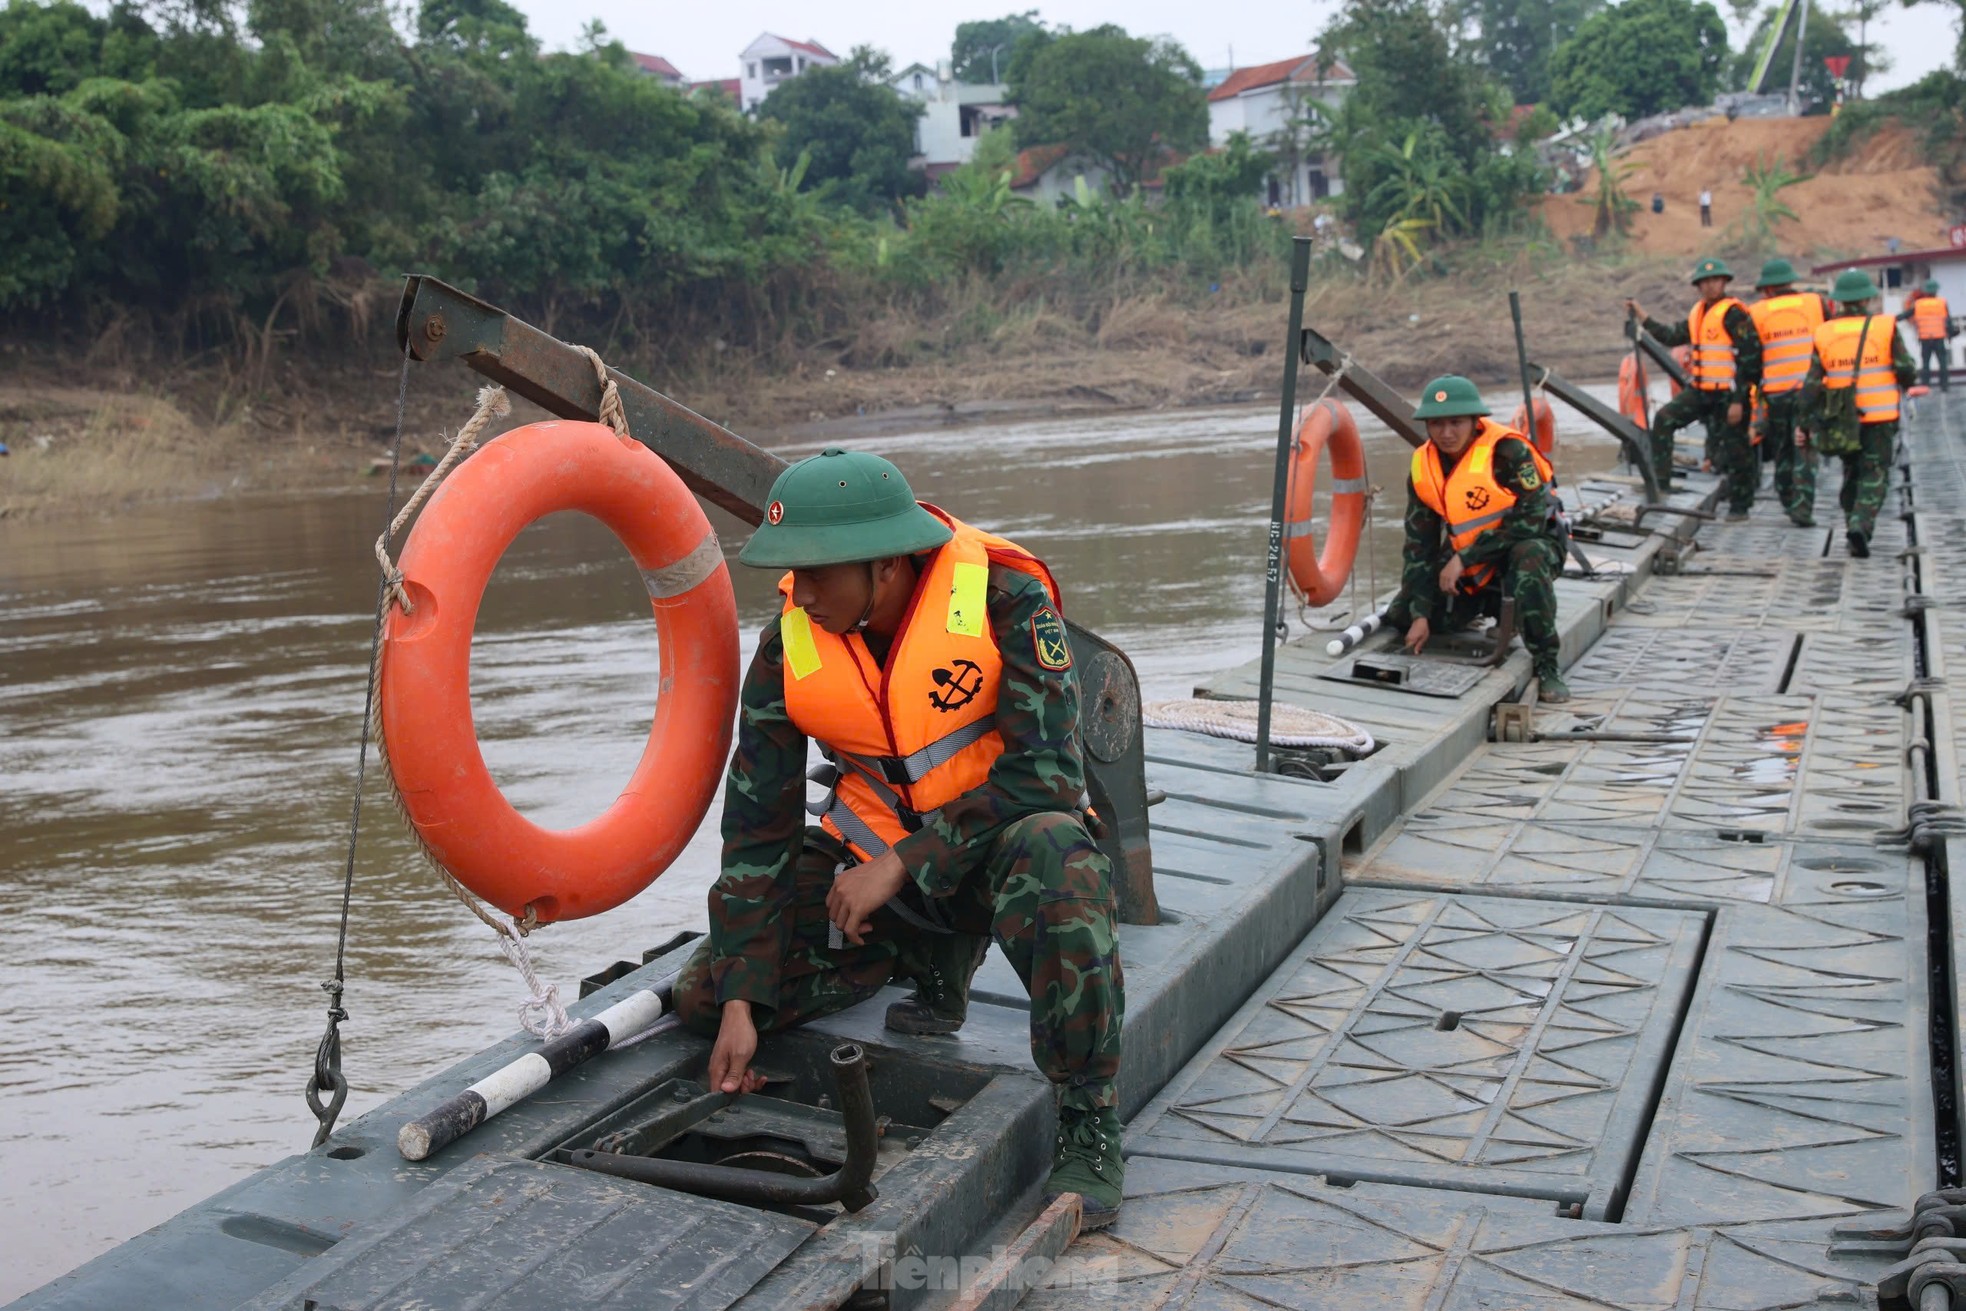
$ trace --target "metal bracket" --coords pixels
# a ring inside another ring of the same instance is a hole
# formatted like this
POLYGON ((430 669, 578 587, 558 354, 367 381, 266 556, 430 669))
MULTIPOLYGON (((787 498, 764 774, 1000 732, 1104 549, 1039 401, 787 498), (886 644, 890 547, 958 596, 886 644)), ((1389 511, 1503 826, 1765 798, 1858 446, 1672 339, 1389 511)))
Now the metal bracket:
MULTIPOLYGON (((562 418, 597 419, 601 388, 591 361, 575 348, 489 304, 431 277, 409 275, 397 318, 397 344, 420 363, 454 359, 562 418)), ((1095 839, 1114 865, 1123 923, 1158 923, 1159 913, 1153 888, 1137 675, 1120 649, 1068 619, 1065 626, 1080 657, 1087 713, 1084 717, 1086 783, 1106 835, 1095 839)), ((754 527, 762 520, 770 488, 786 462, 618 370, 612 370, 633 436, 665 459, 693 492, 754 527)))
POLYGON ((1492 709, 1490 739, 1497 742, 1524 743, 1530 742, 1533 732, 1534 702, 1498 702, 1492 709))

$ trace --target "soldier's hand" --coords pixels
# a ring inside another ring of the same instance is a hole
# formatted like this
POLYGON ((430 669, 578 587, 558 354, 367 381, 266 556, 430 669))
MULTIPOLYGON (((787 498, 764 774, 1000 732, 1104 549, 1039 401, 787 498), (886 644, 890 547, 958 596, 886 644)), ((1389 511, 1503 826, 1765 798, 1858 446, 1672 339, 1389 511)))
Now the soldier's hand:
POLYGON ((1741 422, 1745 411, 1742 403, 1737 401, 1729 404, 1726 414, 1728 426, 1738 426, 1741 422))
POLYGON ((1430 636, 1430 625, 1425 617, 1414 619, 1405 636, 1404 647, 1415 655, 1421 654, 1430 636))
POLYGON ((749 1066, 758 1046, 758 1037, 748 1001, 734 1000, 724 1004, 717 1036, 708 1065, 707 1082, 711 1090, 732 1094, 755 1092, 764 1085, 765 1079, 749 1066))
POLYGON ((906 880, 906 871, 897 855, 890 850, 871 862, 844 870, 834 880, 827 898, 828 918, 854 946, 864 945, 864 936, 871 928, 871 916, 900 891, 906 880))
POLYGON ((1457 552, 1451 556, 1439 575, 1439 585, 1444 592, 1453 592, 1465 570, 1465 564, 1457 552))
POLYGON ((1628 298, 1623 302, 1627 312, 1642 322, 1647 316, 1635 299, 1628 298))
POLYGON ((1810 444, 1810 435, 1805 429, 1797 428, 1794 434, 1794 444, 1797 449, 1807 450, 1810 444))

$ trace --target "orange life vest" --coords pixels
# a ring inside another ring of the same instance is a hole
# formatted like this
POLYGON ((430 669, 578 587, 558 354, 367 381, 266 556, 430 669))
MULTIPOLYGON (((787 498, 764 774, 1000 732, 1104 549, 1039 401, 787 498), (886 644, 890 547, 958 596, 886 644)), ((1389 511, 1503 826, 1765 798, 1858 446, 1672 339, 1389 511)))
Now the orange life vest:
POLYGON ((1760 300, 1748 308, 1763 346, 1763 369, 1761 389, 1765 395, 1779 395, 1799 389, 1803 384, 1813 355, 1815 330, 1825 321, 1820 295, 1806 292, 1789 294, 1760 300))
POLYGON ((928 561, 883 665, 875 660, 858 630, 836 636, 811 623, 804 610, 791 603, 792 575, 781 580, 784 689, 789 718, 806 736, 818 742, 840 772, 837 783, 820 816, 822 825, 866 861, 884 853, 940 806, 982 785, 1004 745, 994 722, 1003 663, 987 614, 988 574, 993 562, 1027 574, 1042 583, 1056 607, 1060 593, 1044 563, 1006 539, 982 531, 924 504, 956 534, 928 561))
POLYGON ((1857 387, 1856 403, 1860 424, 1871 424, 1898 419, 1900 394, 1894 370, 1893 345, 1896 339, 1896 321, 1888 315, 1838 317, 1823 324, 1815 333, 1816 350, 1823 363, 1823 386, 1834 391, 1857 387), (1855 359, 1860 335, 1863 339, 1863 357, 1860 362, 1855 359))
POLYGON ((1935 295, 1924 295, 1913 302, 1914 323, 1918 337, 1922 340, 1945 340, 1949 322, 1949 309, 1945 299, 1935 295))
POLYGON ((1735 386, 1736 368, 1735 347, 1725 328, 1725 318, 1729 309, 1746 307, 1735 297, 1724 297, 1709 308, 1704 301, 1696 302, 1689 312, 1689 339, 1692 351, 1691 372, 1695 388, 1704 391, 1729 391, 1735 386))
MULTIPOLYGON (((1444 471, 1438 449, 1430 440, 1415 449, 1410 468, 1411 482, 1420 500, 1446 521, 1453 547, 1457 552, 1497 526, 1517 501, 1517 495, 1497 482, 1493 468, 1494 448, 1499 441, 1512 437, 1528 447, 1542 482, 1547 483, 1553 479, 1553 466, 1522 433, 1485 419, 1478 419, 1474 437, 1451 471, 1444 471)), ((1484 563, 1465 570, 1458 587, 1469 595, 1488 585, 1497 572, 1496 565, 1484 563)))

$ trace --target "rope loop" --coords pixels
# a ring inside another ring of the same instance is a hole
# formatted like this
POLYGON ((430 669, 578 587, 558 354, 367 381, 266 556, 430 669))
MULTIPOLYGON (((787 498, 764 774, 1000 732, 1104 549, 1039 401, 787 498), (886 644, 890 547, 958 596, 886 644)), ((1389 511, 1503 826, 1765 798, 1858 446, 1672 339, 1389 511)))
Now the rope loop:
POLYGON ((624 440, 631 439, 631 435, 617 385, 599 354, 591 348, 583 345, 576 345, 574 349, 587 357, 594 367, 601 389, 601 396, 597 414, 599 421, 605 424, 624 440))

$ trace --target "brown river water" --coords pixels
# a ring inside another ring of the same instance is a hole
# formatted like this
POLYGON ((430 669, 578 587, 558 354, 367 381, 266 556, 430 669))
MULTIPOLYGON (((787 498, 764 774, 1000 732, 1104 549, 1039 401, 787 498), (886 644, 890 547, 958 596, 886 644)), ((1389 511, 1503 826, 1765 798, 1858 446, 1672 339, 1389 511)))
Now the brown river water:
MULTIPOLYGON (((314 1125, 302 1101, 332 968, 374 597, 373 543, 385 508, 381 479, 355 492, 174 502, 93 518, 0 524, 0 1061, 0 1302, 26 1291, 309 1142, 314 1125)), ((1186 696, 1200 678, 1258 653, 1276 410, 1251 407, 1021 422, 856 440, 898 462, 924 497, 1034 549, 1058 572, 1070 615, 1129 650, 1149 699, 1186 696)), ((509 551, 488 593, 472 655, 474 712, 490 769, 520 810, 548 825, 575 825, 603 811, 640 757, 656 691, 656 640, 643 588, 623 549, 595 522, 564 514, 527 530, 509 551)), ((344 1067, 353 1089, 342 1123, 515 1029, 523 987, 482 927, 421 866, 376 781, 372 755, 348 951, 344 1067)), ((531 939, 541 971, 571 1001, 580 977, 701 923, 717 850, 715 809, 681 859, 641 896, 606 916, 547 928, 531 939)), ((1362 425, 1379 499, 1370 551, 1382 590, 1396 581, 1406 447, 1370 421, 1362 425)), ((775 606, 774 579, 733 564, 747 655, 775 606)), ((1558 463, 1577 473, 1609 468, 1615 445, 1566 413, 1558 463)), ((732 554, 746 534, 733 520, 717 522, 732 554)), ((807 442, 776 447, 788 459, 820 449, 807 442)))

